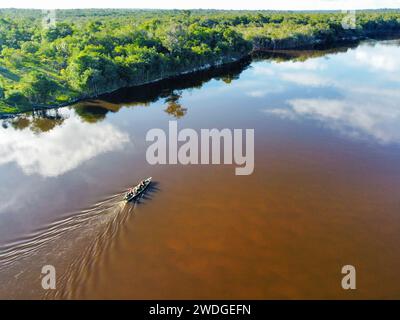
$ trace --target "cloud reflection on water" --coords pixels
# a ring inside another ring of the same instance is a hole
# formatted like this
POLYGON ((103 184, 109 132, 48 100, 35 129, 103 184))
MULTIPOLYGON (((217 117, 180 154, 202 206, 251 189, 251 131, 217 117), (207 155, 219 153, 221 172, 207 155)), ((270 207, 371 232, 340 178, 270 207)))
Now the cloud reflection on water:
POLYGON ((392 42, 373 45, 369 44, 362 45, 349 53, 329 56, 329 59, 323 58, 318 58, 312 70, 308 65, 301 69, 302 62, 286 62, 273 64, 272 71, 278 82, 289 82, 301 88, 307 89, 307 95, 304 90, 290 95, 284 102, 282 106, 266 108, 264 112, 283 118, 292 119, 311 119, 321 122, 326 126, 348 136, 362 138, 368 138, 382 144, 400 143, 400 94, 396 82, 398 78, 394 75, 400 70, 400 63, 398 59, 399 47, 392 42), (293 71, 288 73, 288 64, 293 71), (341 66, 340 70, 336 67, 341 66))
POLYGON ((72 114, 69 118, 65 120, 63 124, 55 127, 51 130, 47 132, 39 134, 28 129, 20 130, 10 127, 6 129, 0 128, 0 165, 14 162, 22 169, 24 173, 29 175, 36 174, 46 177, 53 177, 61 175, 77 167, 86 161, 104 153, 121 149, 123 145, 129 142, 129 135, 121 131, 111 124, 101 123, 96 124, 96 125, 82 122, 76 115, 72 114))
POLYGON ((398 57, 398 47, 393 47, 385 45, 379 45, 373 49, 373 55, 371 55, 371 48, 367 47, 362 47, 358 50, 354 52, 354 56, 356 63, 364 66, 372 70, 387 72, 400 72, 400 61, 398 57))

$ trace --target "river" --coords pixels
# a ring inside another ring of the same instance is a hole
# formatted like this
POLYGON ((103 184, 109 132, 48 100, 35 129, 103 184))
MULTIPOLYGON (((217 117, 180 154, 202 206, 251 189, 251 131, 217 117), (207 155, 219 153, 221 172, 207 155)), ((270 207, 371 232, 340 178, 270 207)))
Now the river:
POLYGON ((317 299, 400 298, 400 102, 400 40, 377 42, 364 42, 357 46, 324 51, 274 52, 237 66, 137 89, 125 89, 101 98, 58 109, 31 112, 0 121, 0 298, 164 299, 317 299), (253 175, 235 176, 234 165, 149 165, 146 160, 146 133, 153 128, 167 128, 169 120, 177 120, 179 128, 255 129, 255 165, 253 175), (152 176, 155 182, 137 204, 125 204, 122 200, 125 190, 147 176, 152 176), (57 273, 57 289, 46 291, 41 288, 41 270, 44 265, 53 265, 57 273), (341 268, 351 264, 357 269, 357 290, 343 291, 341 268))

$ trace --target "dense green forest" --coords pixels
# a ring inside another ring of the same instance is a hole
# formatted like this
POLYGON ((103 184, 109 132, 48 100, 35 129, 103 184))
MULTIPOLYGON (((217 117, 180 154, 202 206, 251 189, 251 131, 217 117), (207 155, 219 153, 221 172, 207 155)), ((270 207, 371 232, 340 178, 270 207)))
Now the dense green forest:
POLYGON ((48 107, 68 104, 83 98, 91 97, 123 87, 139 85, 174 76, 239 60, 259 50, 306 48, 317 45, 329 45, 341 41, 400 34, 400 11, 393 10, 357 12, 356 27, 349 29, 342 27, 344 14, 339 12, 291 12, 191 10, 56 10, 55 22, 39 10, 27 10, 5 9, 0 11, 0 112, 16 112, 39 107, 48 107))

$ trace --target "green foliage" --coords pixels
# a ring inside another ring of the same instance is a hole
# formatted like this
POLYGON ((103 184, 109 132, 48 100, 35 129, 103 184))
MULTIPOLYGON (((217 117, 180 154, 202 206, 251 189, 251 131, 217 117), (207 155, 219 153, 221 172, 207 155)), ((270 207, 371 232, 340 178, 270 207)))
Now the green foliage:
POLYGON ((69 24, 65 23, 59 23, 54 27, 50 27, 46 29, 43 30, 43 34, 42 36, 44 40, 51 42, 57 39, 67 37, 65 36, 72 35, 73 31, 71 26, 69 24))
POLYGON ((22 107, 26 105, 28 103, 27 99, 22 93, 17 91, 15 91, 11 92, 6 97, 6 101, 8 105, 22 107))
POLYGON ((30 72, 22 78, 21 83, 22 81, 21 88, 20 86, 22 95, 27 98, 29 102, 34 103, 45 103, 56 91, 58 87, 57 83, 46 75, 42 73, 36 72, 30 72))
POLYGON ((32 41, 28 41, 21 44, 21 52, 25 54, 33 54, 37 52, 39 50, 40 46, 39 44, 32 41))
POLYGON ((328 44, 339 40, 377 36, 400 32, 400 13, 396 11, 365 11, 357 13, 357 29, 347 30, 342 27, 343 14, 338 12, 323 13, 313 12, 307 13, 199 10, 188 11, 170 10, 124 10, 104 9, 57 10, 57 25, 47 28, 42 26, 42 11, 36 10, 0 9, 0 105, 3 112, 9 105, 21 109, 37 106, 47 106, 70 102, 76 99, 112 91, 121 87, 137 85, 195 70, 234 61, 246 56, 258 49, 281 49, 305 47, 316 44, 328 44))

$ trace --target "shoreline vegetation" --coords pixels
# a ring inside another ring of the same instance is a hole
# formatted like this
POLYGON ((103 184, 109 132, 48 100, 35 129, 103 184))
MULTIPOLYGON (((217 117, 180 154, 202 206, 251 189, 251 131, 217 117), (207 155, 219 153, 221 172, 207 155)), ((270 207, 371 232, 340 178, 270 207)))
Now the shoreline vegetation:
POLYGON ((355 28, 346 29, 341 25, 346 18, 342 12, 282 12, 260 11, 176 10, 122 10, 106 9, 56 10, 56 23, 49 26, 44 22, 42 10, 1 9, 0 14, 0 116, 39 109, 52 108, 70 105, 83 100, 114 92, 122 88, 137 87, 220 67, 259 56, 265 51, 275 51, 306 50, 333 47, 346 42, 356 42, 367 39, 382 39, 400 36, 400 10, 369 10, 357 12, 355 28))

